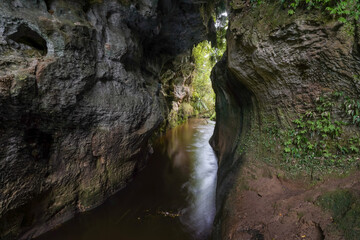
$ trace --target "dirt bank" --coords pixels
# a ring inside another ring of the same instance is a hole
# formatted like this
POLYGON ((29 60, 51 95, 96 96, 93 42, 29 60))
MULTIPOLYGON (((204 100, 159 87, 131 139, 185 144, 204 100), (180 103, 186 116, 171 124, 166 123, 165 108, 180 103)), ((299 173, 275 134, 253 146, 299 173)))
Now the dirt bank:
POLYGON ((336 191, 340 189, 348 190, 360 197, 360 171, 356 172, 346 177, 340 178, 329 178, 315 185, 303 179, 290 180, 283 177, 283 173, 259 162, 255 164, 246 164, 242 169, 242 176, 237 185, 238 186, 231 194, 225 207, 233 211, 228 211, 228 216, 222 224, 223 229, 226 234, 225 239, 250 240, 263 239, 267 240, 310 239, 316 240, 325 239, 345 239, 342 232, 337 228, 331 213, 323 209, 319 205, 319 197, 325 193, 336 191))

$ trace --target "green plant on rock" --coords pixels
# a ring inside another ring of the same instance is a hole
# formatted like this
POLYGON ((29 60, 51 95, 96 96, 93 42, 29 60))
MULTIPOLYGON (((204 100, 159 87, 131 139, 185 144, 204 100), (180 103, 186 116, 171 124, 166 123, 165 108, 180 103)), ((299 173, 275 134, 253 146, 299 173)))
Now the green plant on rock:
POLYGON ((211 71, 214 66, 216 62, 212 57, 212 56, 216 50, 211 46, 210 42, 204 41, 195 46, 192 53, 195 60, 195 70, 192 85, 193 89, 192 100, 192 105, 196 111, 200 112, 198 113, 209 112, 207 111, 213 112, 215 108, 215 94, 212 88, 210 78, 211 71))
POLYGON ((210 120, 215 121, 216 121, 216 112, 215 112, 211 115, 210 120))
POLYGON ((179 114, 184 117, 182 118, 187 118, 187 117, 192 115, 194 111, 193 107, 188 103, 184 102, 185 103, 182 103, 179 109, 179 114))
POLYGON ((352 98, 347 97, 345 101, 344 102, 344 109, 347 115, 351 117, 352 119, 353 124, 360 126, 360 100, 350 99, 352 98))
MULTIPOLYGON (((279 3, 288 11, 288 15, 294 15, 297 10, 301 9, 312 10, 316 10, 321 12, 328 16, 337 19, 341 23, 345 24, 345 30, 349 33, 353 35, 354 33, 354 24, 358 23, 360 16, 360 0, 278 0, 279 3)), ((254 6, 261 6, 265 1, 263 0, 251 0, 254 6)))
POLYGON ((201 114, 201 115, 205 113, 209 117, 213 115, 215 110, 215 94, 212 88, 210 77, 212 69, 216 63, 216 62, 220 60, 226 49, 226 34, 228 23, 227 13, 223 11, 225 6, 216 8, 216 12, 214 12, 214 16, 216 31, 216 43, 212 45, 209 41, 204 41, 195 46, 192 50, 192 54, 195 64, 195 70, 193 74, 192 83, 192 94, 191 103, 196 113, 201 114))
MULTIPOLYGON (((346 122, 333 116, 336 109, 341 109, 341 102, 339 98, 344 94, 336 92, 331 95, 320 97, 317 101, 316 107, 313 111, 309 111, 302 115, 297 119, 293 120, 294 128, 288 130, 284 137, 284 157, 283 166, 297 171, 302 170, 313 175, 313 173, 324 173, 328 171, 332 171, 337 168, 343 170, 349 169, 355 165, 358 160, 356 157, 359 152, 360 146, 359 136, 354 134, 353 136, 344 136, 343 131, 343 127, 348 125, 346 122)), ((358 101, 352 100, 348 107, 353 113, 354 105, 358 101)), ((350 101, 346 98, 345 103, 350 101)))
POLYGON ((168 116, 168 121, 171 128, 175 127, 185 122, 189 117, 193 116, 195 112, 193 107, 192 107, 190 103, 184 102, 182 102, 178 108, 179 109, 172 109, 168 116))
POLYGON ((308 10, 313 9, 317 9, 323 11, 327 14, 331 15, 338 19, 339 22, 346 24, 351 24, 355 21, 358 21, 360 16, 360 7, 359 0, 341 0, 337 1, 331 0, 282 0, 282 3, 290 9, 288 11, 289 15, 293 15, 296 9, 300 7, 308 9, 308 10))

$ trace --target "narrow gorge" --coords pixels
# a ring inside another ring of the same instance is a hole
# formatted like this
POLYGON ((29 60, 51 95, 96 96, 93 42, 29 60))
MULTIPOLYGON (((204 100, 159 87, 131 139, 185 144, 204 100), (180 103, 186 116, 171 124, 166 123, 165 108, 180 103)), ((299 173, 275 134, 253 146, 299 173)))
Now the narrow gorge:
POLYGON ((212 85, 215 92, 216 125, 210 143, 218 157, 218 166, 216 196, 216 212, 211 239, 356 239, 360 231, 360 174, 360 128, 360 54, 359 21, 360 3, 356 0, 341 0, 345 5, 338 7, 336 1, 310 1, 187 0, 1 0, 0 5, 0 239, 8 240, 36 238, 82 213, 98 207, 111 196, 125 188, 147 166, 149 157, 153 152, 154 139, 199 112, 189 104, 194 98, 195 46, 202 43, 219 48, 218 16, 227 16, 226 49, 222 59, 216 49, 211 57, 215 65, 211 74, 212 85), (334 206, 337 196, 349 205, 334 206), (342 209, 340 214, 331 214, 333 209, 342 209))
POLYGON ((177 56, 191 49, 193 45, 207 38, 211 33, 212 22, 203 18, 200 13, 200 3, 189 1, 40 1, 0 1, 1 61, 1 103, 0 122, 1 166, 0 234, 4 239, 25 238, 38 235, 73 217, 75 213, 85 211, 98 206, 108 197, 124 187, 137 171, 143 168, 151 148, 147 141, 166 118, 168 104, 163 94, 167 87, 160 82, 160 71, 165 72, 164 65, 170 62, 177 56))

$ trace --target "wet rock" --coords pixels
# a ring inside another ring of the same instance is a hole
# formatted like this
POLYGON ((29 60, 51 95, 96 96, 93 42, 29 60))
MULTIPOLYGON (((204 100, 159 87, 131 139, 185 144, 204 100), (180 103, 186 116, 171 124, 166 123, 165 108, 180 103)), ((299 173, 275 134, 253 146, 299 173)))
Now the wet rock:
POLYGON ((169 111, 167 118, 166 127, 173 127, 177 125, 186 119, 193 113, 192 108, 190 104, 192 92, 192 88, 191 86, 194 74, 195 68, 195 64, 193 59, 191 55, 191 50, 177 56, 174 60, 170 61, 165 65, 164 70, 161 74, 161 91, 165 97, 169 111), (190 110, 187 112, 183 111, 188 106, 190 110))
POLYGON ((205 38, 207 33, 199 11, 201 3, 190 1, 177 1, 173 5, 160 7, 161 1, 90 1, 52 0, 43 1, 8 0, 0 2, 0 193, 0 239, 24 239, 39 235, 72 217, 75 213, 88 210, 100 204, 109 196, 124 187, 146 162, 149 148, 148 140, 167 115, 166 101, 159 87, 159 76, 167 62, 205 38))

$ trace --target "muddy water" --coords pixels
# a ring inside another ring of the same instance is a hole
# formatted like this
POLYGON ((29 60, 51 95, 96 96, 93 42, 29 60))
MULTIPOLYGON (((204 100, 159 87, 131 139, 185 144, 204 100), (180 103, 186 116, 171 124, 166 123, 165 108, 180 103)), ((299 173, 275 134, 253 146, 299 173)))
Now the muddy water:
POLYGON ((213 132, 215 122, 208 122, 204 120, 192 120, 187 123, 171 131, 154 144, 154 152, 150 158, 148 166, 123 190, 92 211, 81 214, 58 228, 42 236, 37 240, 178 240, 203 240, 209 237, 215 212, 215 195, 217 160, 208 142, 213 132))

